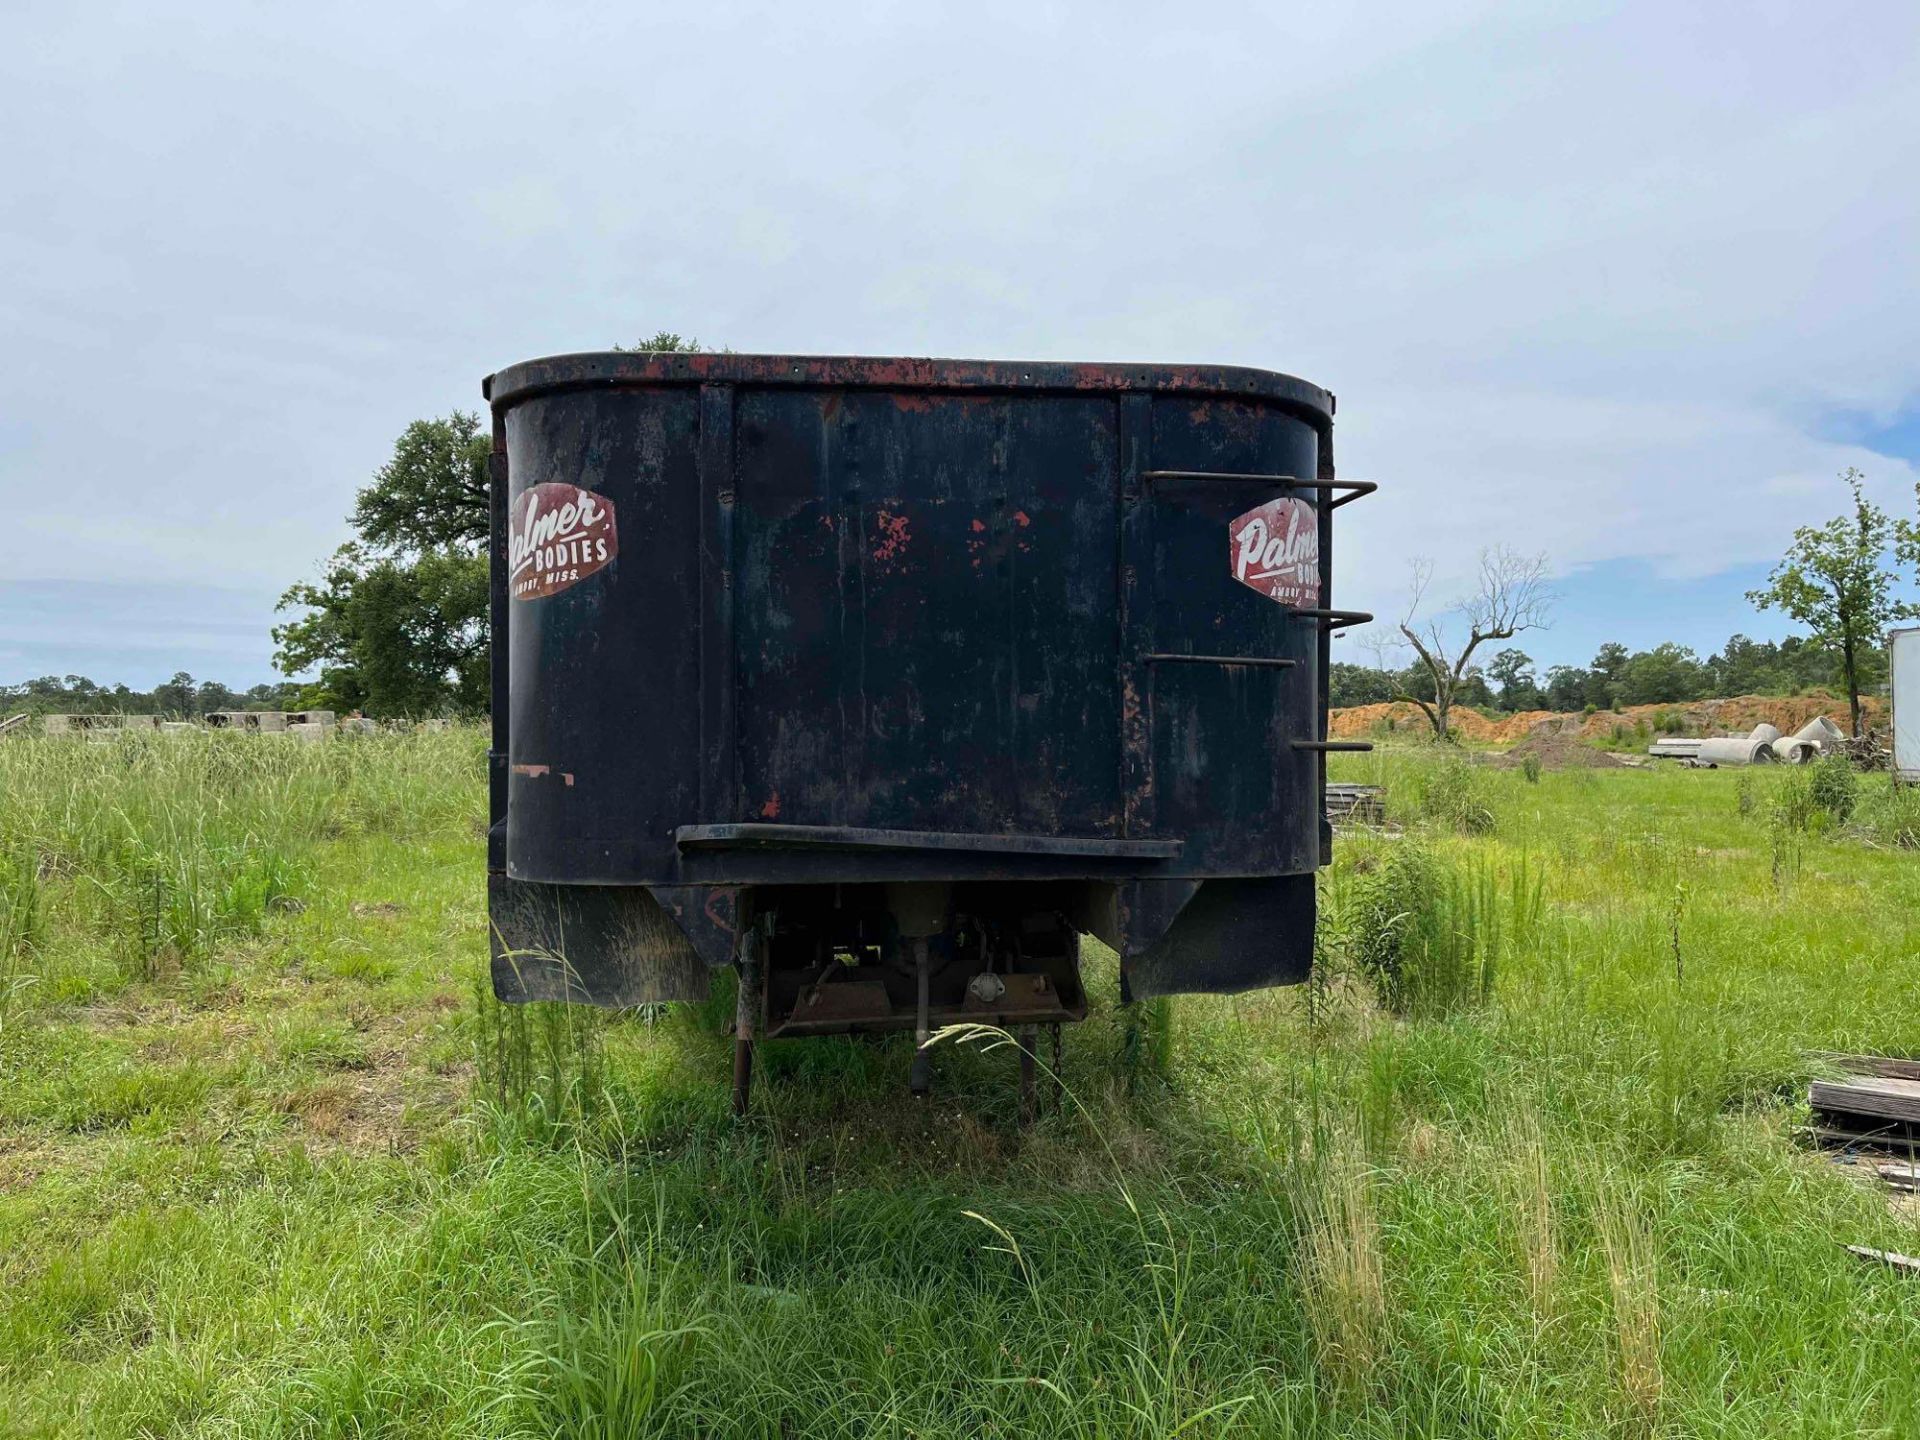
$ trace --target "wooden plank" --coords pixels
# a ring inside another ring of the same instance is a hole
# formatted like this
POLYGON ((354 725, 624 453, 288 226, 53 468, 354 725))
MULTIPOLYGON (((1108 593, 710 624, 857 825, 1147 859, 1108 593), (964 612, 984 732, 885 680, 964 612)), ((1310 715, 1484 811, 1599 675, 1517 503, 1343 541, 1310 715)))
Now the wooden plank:
POLYGON ((1876 1167, 1878 1175, 1895 1189, 1909 1192, 1920 1190, 1920 1169, 1908 1164, 1881 1164, 1876 1167))
MULTIPOLYGON (((1893 1123, 1874 1129, 1842 1129, 1836 1125, 1809 1125, 1805 1133, 1822 1144, 1838 1144, 1850 1150, 1881 1150, 1899 1157, 1911 1153, 1920 1141, 1909 1135, 1906 1126, 1893 1123)), ((1869 1123, 1862 1116, 1861 1125, 1869 1123)))
POLYGON ((1886 1251, 1860 1245, 1846 1245, 1847 1251, 1859 1258, 1913 1273, 1920 1274, 1920 1259, 1895 1252, 1886 1251))
POLYGON ((1846 1082, 1814 1081, 1810 1087, 1809 1100, 1813 1109, 1824 1112, 1867 1116, 1920 1124, 1920 1080, 1886 1077, 1864 1077, 1846 1082))
POLYGON ((1325 788, 1325 812, 1330 820, 1348 819, 1358 823, 1383 823, 1385 818, 1384 791, 1380 786, 1346 783, 1330 783, 1325 788))
POLYGON ((1904 1127, 1894 1124, 1873 1129, 1864 1130, 1840 1128, 1829 1125, 1813 1125, 1806 1128, 1805 1133, 1818 1142, 1856 1149, 1882 1151, 1897 1154, 1907 1154, 1916 1148, 1916 1141, 1903 1133, 1904 1127))
POLYGON ((1839 1052, 1812 1052, 1811 1058, 1831 1064, 1853 1075, 1876 1076, 1920 1081, 1920 1059, 1840 1053, 1839 1052))

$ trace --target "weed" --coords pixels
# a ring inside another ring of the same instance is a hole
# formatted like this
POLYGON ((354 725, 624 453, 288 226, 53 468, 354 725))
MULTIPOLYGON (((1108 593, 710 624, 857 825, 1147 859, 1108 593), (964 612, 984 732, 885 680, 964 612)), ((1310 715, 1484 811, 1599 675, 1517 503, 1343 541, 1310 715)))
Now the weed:
POLYGON ((1612 1309, 1617 1384, 1633 1427, 1641 1434, 1655 1430, 1665 1388, 1661 1351, 1661 1302, 1652 1242, 1645 1223, 1634 1204, 1611 1183, 1603 1182, 1594 1208, 1612 1309))
POLYGON ((1536 1116, 1530 1109, 1516 1108, 1510 1117, 1504 1146, 1512 1162, 1508 1173, 1518 1246, 1529 1303, 1536 1328, 1549 1324, 1559 1313, 1560 1251, 1547 1156, 1536 1116))
POLYGON ((1777 829, 1796 835, 1805 834, 1814 826, 1816 816, 1824 814, 1815 799, 1810 777, 1804 769, 1792 769, 1781 775, 1774 787, 1769 809, 1770 823, 1777 829))
POLYGON ((1810 803, 1826 813, 1837 824, 1844 824, 1852 815, 1858 801, 1858 780, 1848 755, 1842 749, 1821 755, 1811 766, 1808 784, 1808 796, 1810 803))
POLYGON ((1855 816, 1855 829, 1870 842, 1893 849, 1908 850, 1920 849, 1920 787, 1902 781, 1896 776, 1888 776, 1889 782, 1885 787, 1876 786, 1861 804, 1855 816))
POLYGON ((45 939, 46 917, 39 857, 31 848, 21 844, 9 852, 0 853, 0 1032, 4 1029, 15 999, 37 981, 32 963, 45 939))
POLYGON ((1142 1082, 1150 1077, 1162 1081, 1169 1077, 1173 1052, 1174 1014, 1172 996, 1156 996, 1126 1004, 1122 1050, 1120 1059, 1128 1094, 1138 1093, 1142 1082))
POLYGON ((590 1135, 606 1112, 604 1038, 609 1013, 592 1007, 549 1002, 504 1005, 494 995, 490 977, 482 976, 474 984, 476 1089, 505 1129, 545 1144, 570 1143, 590 1135))
POLYGON ((650 1423, 681 1389, 680 1374, 696 1343, 711 1332, 677 1314, 668 1293, 671 1268, 664 1258, 670 1251, 656 1218, 638 1236, 613 1230, 611 1259, 591 1272, 583 1293, 565 1294, 549 1291, 529 1307, 536 1317, 517 1328, 533 1349, 522 1381, 547 1433, 587 1440, 614 1440, 650 1423))
POLYGON ((1691 887, 1683 871, 1674 877, 1668 912, 1668 925, 1674 976, 1676 988, 1684 984, 1685 972, 1682 942, 1682 925, 1691 895, 1691 887))
POLYGON ((1430 766, 1419 791, 1419 809, 1422 816, 1432 823, 1465 835, 1488 835, 1497 828, 1497 817, 1488 799, 1485 772, 1463 758, 1447 757, 1430 766))
POLYGON ((1389 1344, 1387 1333, 1388 1307, 1382 1239, 1373 1198, 1371 1175, 1350 1147, 1343 1147, 1315 1164, 1302 1207, 1305 1217, 1301 1246, 1302 1291, 1320 1368, 1348 1395, 1363 1394, 1389 1344))
POLYGON ((1388 1007, 1400 1012, 1439 1015, 1490 999, 1501 958, 1513 942, 1529 939, 1538 927, 1542 905, 1540 883, 1523 858, 1514 865, 1504 895, 1495 868, 1483 864, 1461 871, 1445 863, 1433 850, 1414 841, 1393 847, 1379 865, 1356 879, 1338 921, 1349 953, 1361 971, 1374 978, 1388 1007))

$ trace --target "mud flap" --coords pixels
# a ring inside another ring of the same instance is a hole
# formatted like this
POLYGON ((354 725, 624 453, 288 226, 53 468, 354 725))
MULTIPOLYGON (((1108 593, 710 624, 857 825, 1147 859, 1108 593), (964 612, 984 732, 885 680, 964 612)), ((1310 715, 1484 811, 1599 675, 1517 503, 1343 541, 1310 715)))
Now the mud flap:
POLYGON ((1128 993, 1136 998, 1183 993, 1232 993, 1263 987, 1299 984, 1309 977, 1313 958, 1316 906, 1316 876, 1310 873, 1276 877, 1208 879, 1193 889, 1181 882, 1138 882, 1120 887, 1119 910, 1123 920, 1120 949, 1128 993), (1146 886, 1176 886, 1164 896, 1146 892, 1146 886), (1169 923, 1158 919, 1170 903, 1178 906, 1169 923))
POLYGON ((565 1001, 615 1007, 675 1001, 698 1002, 708 998, 709 965, 670 914, 646 887, 554 885, 515 881, 498 874, 488 875, 493 991, 502 1002, 565 1001))

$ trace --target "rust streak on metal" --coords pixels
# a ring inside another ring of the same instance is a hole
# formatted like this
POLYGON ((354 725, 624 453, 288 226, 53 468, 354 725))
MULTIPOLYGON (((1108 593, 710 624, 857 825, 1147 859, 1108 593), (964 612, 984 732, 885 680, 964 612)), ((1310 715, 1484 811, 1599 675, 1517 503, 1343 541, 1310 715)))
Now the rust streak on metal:
POLYGON ((911 538, 908 517, 884 510, 876 511, 877 532, 872 552, 875 560, 882 564, 890 564, 902 555, 911 538))

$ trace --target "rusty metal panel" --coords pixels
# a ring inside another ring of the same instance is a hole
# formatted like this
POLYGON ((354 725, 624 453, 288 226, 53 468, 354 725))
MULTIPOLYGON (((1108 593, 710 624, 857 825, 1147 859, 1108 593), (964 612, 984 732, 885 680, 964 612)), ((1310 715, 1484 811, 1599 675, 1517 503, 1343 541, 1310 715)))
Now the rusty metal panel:
POLYGON ((510 368, 488 381, 495 412, 495 754, 490 866, 502 879, 550 887, 653 887, 704 963, 725 963, 764 889, 927 881, 1032 883, 1059 915, 1118 906, 1123 953, 1152 988, 1223 987, 1294 975, 1311 946, 1311 902, 1236 882, 1310 876, 1325 859, 1324 752, 1328 629, 1352 617, 1329 607, 1332 508, 1331 396, 1292 377, 1239 369, 792 357, 619 355, 562 356, 510 368), (1204 945, 1245 941, 1222 896, 1267 922, 1306 923, 1306 948, 1257 944, 1228 968, 1197 958, 1204 945), (724 927, 707 901, 724 893, 724 927))
MULTIPOLYGON (((670 878, 676 853, 670 825, 698 809, 701 778, 699 487, 700 396, 697 390, 683 388, 628 392, 558 391, 512 408, 505 415, 511 523, 532 488, 559 481, 599 497, 627 543, 607 566, 549 593, 512 597, 509 575, 509 731, 507 871, 514 879, 563 883, 621 883, 670 878)), ((511 568, 516 540, 510 525, 507 560, 511 568)))
POLYGON ((670 914, 645 887, 550 885, 520 882, 494 874, 488 887, 493 982, 496 995, 507 1001, 569 1001, 621 1007, 660 1002, 696 1002, 707 998, 709 965, 670 914))
POLYGON ((951 831, 1117 832, 1117 798, 1111 776, 1088 779, 1113 746, 1112 402, 1097 398, 758 390, 742 393, 739 414, 739 739, 742 816, 806 824, 951 831))

